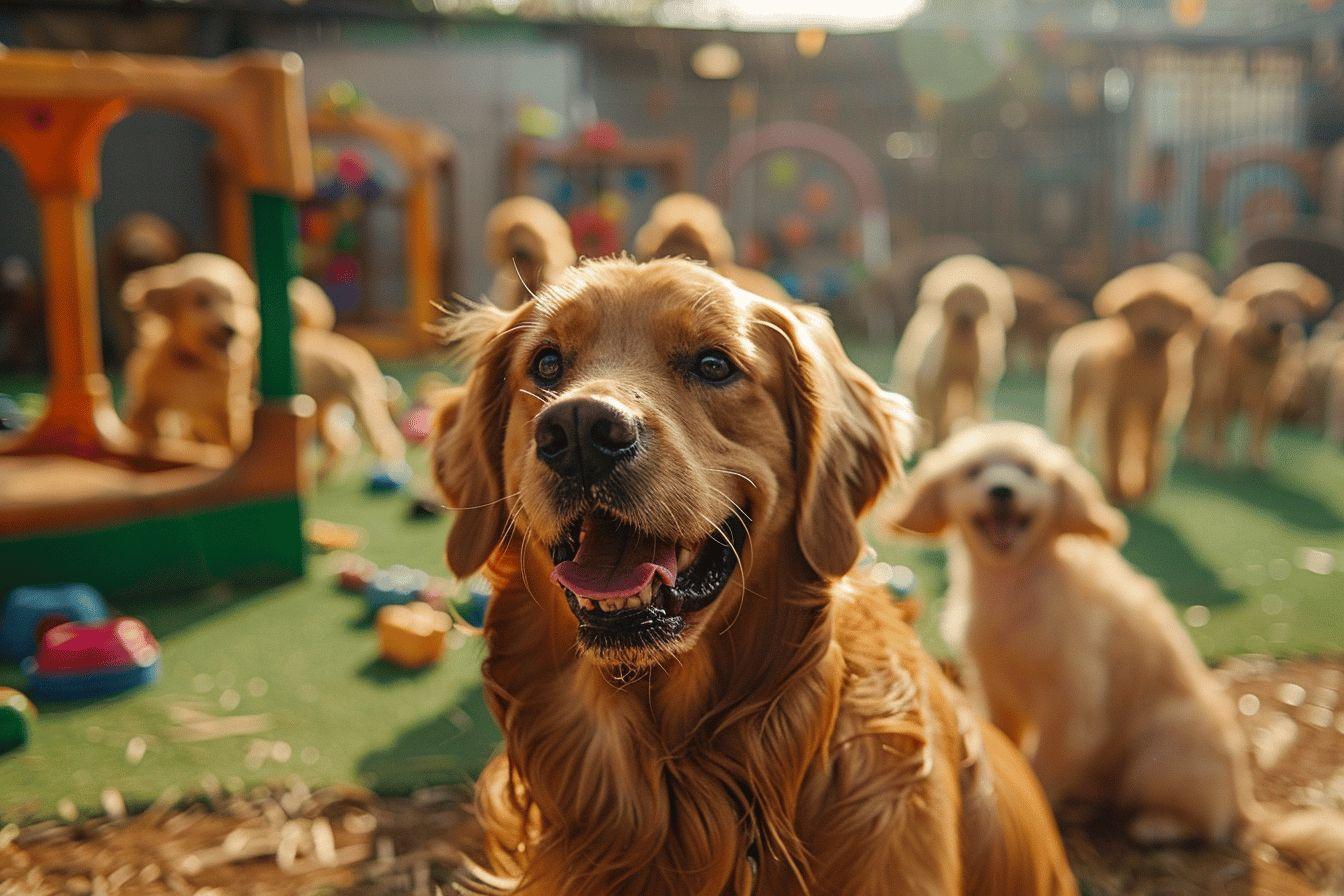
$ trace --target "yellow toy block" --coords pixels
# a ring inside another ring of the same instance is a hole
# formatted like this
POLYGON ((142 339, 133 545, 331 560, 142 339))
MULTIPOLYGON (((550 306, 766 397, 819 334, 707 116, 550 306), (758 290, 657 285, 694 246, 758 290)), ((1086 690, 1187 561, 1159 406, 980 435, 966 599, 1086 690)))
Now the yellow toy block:
POLYGON ((379 610, 376 619, 380 656, 383 660, 408 669, 422 668, 438 661, 444 652, 446 636, 450 623, 449 616, 418 600, 404 605, 387 605, 379 610))

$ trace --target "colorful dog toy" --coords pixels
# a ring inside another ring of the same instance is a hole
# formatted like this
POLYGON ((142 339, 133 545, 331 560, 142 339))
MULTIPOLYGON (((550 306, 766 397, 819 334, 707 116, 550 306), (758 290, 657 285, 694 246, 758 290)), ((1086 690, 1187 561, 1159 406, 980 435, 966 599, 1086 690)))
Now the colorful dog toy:
POLYGON ((450 617, 419 601, 413 601, 407 604, 383 606, 378 612, 376 621, 380 656, 383 660, 408 669, 420 669, 436 662, 443 656, 450 617))
POLYGON ((394 565, 375 574, 364 591, 365 597, 370 609, 376 611, 385 606, 408 603, 417 599, 422 588, 427 585, 429 578, 426 573, 401 565, 394 565))
POLYGON ((368 482, 368 491, 376 493, 391 492, 400 490, 410 481, 412 474, 410 466, 404 462, 378 462, 371 470, 368 482))
POLYGON ((365 540, 365 532, 358 527, 346 525, 320 519, 308 519, 304 525, 305 540, 313 548, 323 552, 356 550, 362 546, 365 540))
POLYGON ((342 590, 352 593, 363 594, 378 571, 377 565, 363 557, 352 554, 339 557, 337 576, 338 585, 342 590))
POLYGON ((417 496, 411 505, 408 515, 409 519, 430 519, 439 517, 443 515, 445 508, 438 496, 431 494, 423 494, 417 496))
POLYGON ((409 444, 418 445, 427 440, 432 430, 433 420, 432 410, 424 405, 416 404, 403 414, 399 422, 399 428, 404 438, 409 444))
POLYGON ((25 660, 23 666, 32 699, 57 701, 87 699, 115 694, 152 682, 157 676, 160 664, 160 649, 153 636, 141 621, 128 617, 119 618, 96 624, 65 623, 48 630, 43 637, 35 656, 25 660))
POLYGON ((24 746, 29 738, 29 728, 32 721, 36 716, 36 710, 26 696, 10 688, 0 687, 0 755, 24 746))
POLYGON ((44 633, 54 626, 68 622, 92 623, 107 620, 107 608, 101 595, 88 584, 75 584, 27 586, 14 589, 10 594, 0 621, 0 652, 14 660, 33 656, 44 633))
POLYGON ((424 586, 420 589, 418 597, 420 601, 437 610, 443 610, 451 597, 457 589, 456 583, 450 579, 435 577, 430 577, 424 586))
POLYGON ((467 596, 453 605, 458 614, 463 621, 474 628, 482 628, 490 597, 490 585, 484 578, 478 575, 473 577, 467 581, 467 596))

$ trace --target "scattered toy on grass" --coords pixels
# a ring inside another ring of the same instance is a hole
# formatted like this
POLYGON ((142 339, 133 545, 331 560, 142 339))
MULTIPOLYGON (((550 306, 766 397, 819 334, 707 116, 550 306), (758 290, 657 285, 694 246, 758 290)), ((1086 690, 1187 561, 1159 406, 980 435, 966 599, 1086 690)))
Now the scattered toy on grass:
POLYGON ((467 595, 453 605, 457 613, 464 622, 473 627, 478 629, 483 626, 484 618, 490 597, 490 585, 482 576, 476 575, 467 580, 467 595))
POLYGON ((23 667, 29 683, 28 692, 37 702, 87 699, 111 695, 152 682, 157 676, 160 664, 159 646, 143 622, 127 616, 96 624, 66 623, 47 630, 34 656, 24 661, 23 667))
POLYGON ((11 592, 0 620, 0 652, 14 660, 20 660, 34 655, 44 633, 54 626, 68 622, 95 623, 107 619, 108 613, 106 605, 98 591, 86 584, 73 583, 53 585, 18 587, 11 592))
POLYGON ((376 493, 399 491, 410 481, 412 474, 409 464, 402 462, 379 462, 374 465, 370 473, 367 487, 368 491, 376 493))
POLYGON ((450 620, 447 615, 420 601, 413 601, 404 605, 383 606, 377 613, 377 627, 380 657, 384 660, 407 669, 419 669, 437 662, 443 655, 450 620))
POLYGON ((365 532, 361 528, 320 519, 310 519, 304 522, 304 533, 306 542, 314 549, 325 552, 338 551, 353 551, 359 549, 365 542, 365 532))
POLYGON ((429 577, 428 581, 420 590, 418 596, 419 600, 427 604, 434 609, 443 611, 457 589, 457 583, 450 579, 437 577, 429 577))
POLYGON ((385 606, 408 603, 417 599, 421 590, 428 582, 429 578, 426 573, 401 565, 393 565, 387 569, 377 572, 367 586, 364 593, 370 609, 376 611, 385 606))
POLYGON ((429 407, 417 404, 413 406, 400 418, 399 425, 400 430, 407 443, 415 445, 422 444, 429 438, 433 424, 433 413, 429 407))
POLYGON ((445 508, 438 496, 431 494, 423 494, 417 496, 412 503, 408 515, 410 519, 428 519, 437 518, 443 515, 445 508))
POLYGON ((36 711, 31 702, 24 694, 7 687, 0 687, 0 755, 24 746, 29 738, 29 728, 36 715, 36 711))
POLYGON ((342 590, 352 593, 363 594, 365 590, 379 570, 376 564, 366 558, 353 554, 338 557, 337 576, 338 585, 342 590))

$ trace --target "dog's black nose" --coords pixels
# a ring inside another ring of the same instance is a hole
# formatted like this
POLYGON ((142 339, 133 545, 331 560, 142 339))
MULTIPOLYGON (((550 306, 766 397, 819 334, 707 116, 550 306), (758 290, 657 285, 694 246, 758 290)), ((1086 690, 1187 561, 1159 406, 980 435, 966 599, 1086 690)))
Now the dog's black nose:
POLYGON ((231 340, 238 335, 238 330, 232 325, 225 324, 220 327, 219 330, 221 337, 227 340, 231 340))
POLYGON ((578 476, 585 482, 595 482, 607 476, 618 465, 636 454, 639 449, 639 431, 637 422, 630 413, 615 403, 599 398, 576 398, 557 402, 545 410, 538 418, 535 437, 537 456, 559 475, 570 477, 578 476))
POLYGON ((994 502, 1005 503, 1013 499, 1014 495, 1014 491, 1010 486, 1004 485, 996 485, 989 489, 988 495, 994 502))

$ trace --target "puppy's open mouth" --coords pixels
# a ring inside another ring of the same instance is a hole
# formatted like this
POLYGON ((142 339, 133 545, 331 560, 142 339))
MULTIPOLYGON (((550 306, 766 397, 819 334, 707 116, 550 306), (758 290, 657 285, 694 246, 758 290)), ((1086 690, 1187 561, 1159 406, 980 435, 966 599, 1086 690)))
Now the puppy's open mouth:
POLYGON ((689 543, 663 539, 644 532, 599 510, 577 518, 550 552, 555 565, 551 578, 563 588, 569 605, 579 622, 579 646, 603 654, 664 646, 683 631, 686 616, 708 607, 717 599, 736 569, 747 532, 747 523, 733 515, 708 537, 689 543))
POLYGON ((1025 532, 1031 521, 1031 516, 1010 511, 994 511, 989 513, 981 514, 974 518, 974 523, 993 549, 1002 552, 1006 552, 1012 549, 1021 535, 1025 532))

